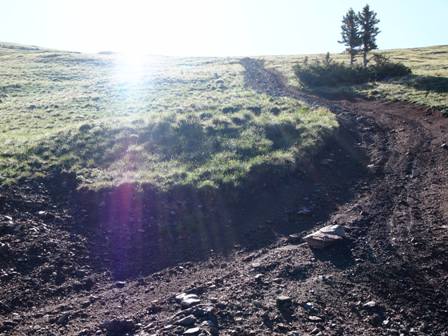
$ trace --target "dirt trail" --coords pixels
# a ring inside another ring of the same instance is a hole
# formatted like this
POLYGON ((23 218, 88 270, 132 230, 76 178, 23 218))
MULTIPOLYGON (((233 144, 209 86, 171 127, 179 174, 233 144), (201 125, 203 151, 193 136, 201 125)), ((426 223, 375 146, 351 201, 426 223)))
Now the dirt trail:
POLYGON ((377 293, 387 297, 397 310, 400 304, 404 304, 408 313, 426 317, 430 321, 438 320, 446 332, 447 324, 447 274, 448 266, 447 249, 448 243, 447 224, 447 189, 448 175, 446 170, 448 154, 445 145, 448 121, 439 113, 412 105, 395 102, 366 101, 361 99, 332 101, 303 94, 293 87, 286 86, 278 73, 263 68, 261 62, 247 59, 242 62, 248 72, 247 83, 260 92, 295 97, 309 103, 317 103, 328 107, 340 116, 339 120, 344 123, 341 116, 347 114, 359 121, 366 117, 375 124, 365 135, 374 138, 374 143, 368 149, 376 176, 366 193, 351 202, 347 207, 357 207, 363 214, 362 219, 357 222, 352 233, 356 240, 355 245, 365 256, 369 256, 369 262, 362 266, 363 275, 377 293), (265 83, 277 83, 276 88, 273 92, 265 83))
MULTIPOLYGON (((288 85, 279 73, 264 68, 262 62, 245 58, 241 62, 246 71, 246 85, 257 91, 276 96, 288 96, 302 100, 309 104, 326 106, 336 113, 340 124, 339 134, 334 143, 326 146, 318 157, 318 174, 306 191, 315 190, 320 198, 310 197, 314 205, 311 214, 294 215, 295 234, 288 236, 286 231, 266 247, 249 250, 238 244, 230 254, 209 253, 208 259, 182 263, 149 275, 116 283, 109 274, 91 271, 89 278, 81 276, 62 292, 55 289, 46 297, 39 297, 45 304, 36 303, 16 309, 0 306, 2 330, 5 335, 120 335, 136 333, 140 335, 181 335, 196 324, 200 330, 190 329, 192 335, 448 335, 448 171, 448 150, 444 144, 447 139, 448 121, 439 114, 408 104, 360 100, 329 100, 306 94, 288 85), (348 241, 321 251, 311 250, 300 238, 313 227, 296 223, 311 223, 317 227, 337 223, 347 227, 348 241), (183 307, 175 295, 182 292, 194 294, 200 303, 190 308, 183 307), (279 302, 279 295, 286 295, 285 303, 279 302), (349 174, 360 173, 351 179, 349 174)), ((68 254, 76 265, 88 264, 84 250, 80 256, 68 254)), ((60 230, 64 228, 64 214, 53 209, 48 213, 60 221, 60 230)), ((73 243, 67 249, 82 245, 73 234, 73 243)), ((2 206, 2 213, 9 213, 11 207, 2 206)), ((39 289, 27 288, 31 296, 39 289)), ((4 282, 8 288, 15 288, 13 283, 4 282)))

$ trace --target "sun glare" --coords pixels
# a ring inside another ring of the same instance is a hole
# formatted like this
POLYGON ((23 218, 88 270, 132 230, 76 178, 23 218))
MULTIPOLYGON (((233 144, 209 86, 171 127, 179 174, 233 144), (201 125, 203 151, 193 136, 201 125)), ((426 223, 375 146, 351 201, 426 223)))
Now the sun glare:
POLYGON ((137 82, 141 80, 144 76, 149 65, 150 61, 150 57, 142 51, 129 51, 118 54, 116 61, 115 70, 116 78, 120 81, 133 82, 137 82))

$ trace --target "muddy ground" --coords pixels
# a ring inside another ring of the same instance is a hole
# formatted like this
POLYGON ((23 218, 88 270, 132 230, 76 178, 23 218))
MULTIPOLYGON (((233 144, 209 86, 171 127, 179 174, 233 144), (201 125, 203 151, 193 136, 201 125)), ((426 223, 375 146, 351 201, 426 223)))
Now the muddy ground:
POLYGON ((330 100, 306 94, 286 85, 283 77, 252 58, 240 61, 246 70, 246 85, 270 95, 295 97, 313 105, 323 105, 336 112, 341 128, 317 154, 314 160, 292 170, 260 172, 240 190, 208 191, 177 190, 165 195, 127 185, 100 193, 74 190, 72 176, 57 175, 51 180, 20 187, 1 187, 0 199, 0 334, 9 335, 365 335, 448 335, 448 145, 448 120, 435 111, 399 102, 368 101, 358 98, 337 97, 330 100), (344 242, 315 251, 302 241, 303 236, 317 228, 334 223, 344 225, 349 236, 344 242), (197 224, 185 226, 186 218, 197 224))

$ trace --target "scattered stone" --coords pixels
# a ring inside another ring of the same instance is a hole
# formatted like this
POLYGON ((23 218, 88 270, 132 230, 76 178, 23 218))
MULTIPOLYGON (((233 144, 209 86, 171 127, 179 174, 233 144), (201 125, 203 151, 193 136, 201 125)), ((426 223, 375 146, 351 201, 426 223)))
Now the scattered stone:
POLYGON ((292 244, 298 244, 302 242, 302 237, 298 234, 292 234, 288 235, 286 242, 292 244))
POLYGON ((314 315, 310 316, 309 315, 308 319, 313 322, 318 322, 322 321, 322 318, 321 318, 317 316, 312 316, 314 315))
POLYGON ((69 312, 66 312, 57 318, 55 322, 60 325, 65 325, 69 322, 71 315, 69 312))
POLYGON ((205 320, 207 321, 203 321, 201 324, 201 326, 205 327, 216 328, 217 326, 215 322, 210 320, 205 320))
POLYGON ((215 313, 215 308, 211 305, 205 305, 203 306, 195 306, 192 310, 192 314, 196 317, 201 319, 208 318, 210 319, 211 318, 215 319, 217 317, 213 314, 215 313))
POLYGON ((318 329, 317 327, 313 329, 310 333, 310 334, 315 335, 319 334, 320 332, 319 327, 318 329))
POLYGON ((292 300, 290 297, 283 295, 279 295, 276 300, 276 304, 279 310, 283 313, 290 312, 291 310, 292 304, 292 300))
POLYGON ((255 262, 251 264, 251 267, 255 269, 257 269, 261 267, 261 263, 257 262, 255 262))
POLYGON ((194 294, 199 295, 203 293, 207 290, 207 286, 203 285, 205 286, 197 286, 189 289, 184 292, 187 294, 194 294))
POLYGON ((279 323, 276 327, 277 331, 283 333, 287 332, 290 328, 289 326, 283 323, 279 323))
POLYGON ((307 207, 303 207, 297 211, 297 214, 300 215, 304 216, 308 216, 312 214, 312 210, 309 208, 307 207))
POLYGON ((319 312, 319 310, 313 302, 305 302, 307 303, 303 304, 303 308, 309 313, 313 313, 315 314, 319 312))
POLYGON ((87 336, 91 334, 90 330, 88 329, 84 329, 82 330, 79 332, 78 332, 77 336, 87 336))
POLYGON ((377 307, 377 303, 374 301, 370 301, 368 302, 364 304, 363 303, 363 307, 368 309, 372 309, 377 307))
POLYGON ((441 148, 446 149, 448 149, 448 145, 446 143, 442 143, 441 146, 441 148))
POLYGON ((195 324, 196 323, 196 319, 194 315, 189 315, 177 321, 176 324, 184 326, 191 326, 195 324))
POLYGON ((40 210, 42 211, 38 211, 38 214, 41 218, 46 219, 52 219, 55 217, 52 214, 46 211, 40 210))
POLYGON ((157 303, 158 302, 151 302, 151 304, 147 309, 147 313, 151 315, 159 313, 162 309, 157 303))
POLYGON ((202 330, 206 331, 206 335, 218 336, 220 334, 219 331, 218 325, 217 323, 213 321, 207 320, 208 321, 203 321, 200 326, 202 330))
POLYGON ((292 303, 292 299, 289 296, 281 295, 279 296, 278 296, 276 300, 278 304, 292 303))
POLYGON ((303 238, 309 245, 310 247, 315 248, 323 248, 328 246, 334 243, 345 239, 345 232, 342 226, 338 225, 330 225, 322 228, 308 235, 303 238))
POLYGON ((199 327, 195 327, 193 328, 188 329, 182 334, 187 335, 195 335, 199 334, 200 330, 200 328, 199 327))
POLYGON ((182 306, 182 307, 187 308, 195 305, 200 303, 201 301, 197 295, 195 294, 190 294, 182 293, 178 295, 177 294, 176 299, 178 302, 179 300, 182 306))
POLYGON ((115 283, 115 287, 120 288, 121 288, 125 287, 126 283, 125 281, 118 281, 115 283))
POLYGON ((132 334, 136 332, 137 327, 133 321, 131 320, 127 320, 115 319, 109 321, 109 320, 102 323, 100 327, 106 331, 106 335, 109 336, 120 336, 128 334, 132 334))
POLYGON ((10 245, 6 243, 0 242, 0 255, 5 256, 9 254, 11 250, 10 245))
POLYGON ((81 301, 80 304, 81 308, 86 308, 91 305, 92 302, 89 300, 83 300, 85 301, 81 301))

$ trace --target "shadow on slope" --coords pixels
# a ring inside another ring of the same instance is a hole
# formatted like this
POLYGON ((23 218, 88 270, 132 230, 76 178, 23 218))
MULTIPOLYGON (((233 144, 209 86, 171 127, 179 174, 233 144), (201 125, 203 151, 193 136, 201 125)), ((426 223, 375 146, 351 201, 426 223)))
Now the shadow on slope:
POLYGON ((252 171, 239 186, 223 185, 218 188, 198 188, 183 186, 176 187, 164 192, 156 190, 149 185, 124 184, 120 186, 99 191, 81 190, 72 194, 69 206, 75 220, 74 230, 88 237, 92 259, 96 268, 110 270, 115 278, 124 278, 148 274, 182 262, 203 260, 215 254, 226 255, 237 247, 248 249, 259 248, 273 242, 277 236, 310 229, 318 223, 325 221, 335 208, 351 199, 360 180, 366 175, 364 153, 352 150, 359 139, 345 128, 341 128, 335 136, 331 137, 311 161, 301 162, 300 167, 259 167, 257 171, 252 171))
MULTIPOLYGON (((256 165, 238 185, 221 183, 217 188, 207 186, 177 185, 163 192, 150 185, 125 184, 97 191, 82 189, 70 195, 69 207, 75 221, 73 230, 79 232, 88 238, 91 256, 96 269, 110 271, 115 278, 125 278, 148 274, 184 262, 204 260, 214 255, 226 255, 238 248, 249 250, 266 246, 275 240, 278 236, 308 230, 325 221, 336 208, 352 199, 360 182, 364 182, 367 175, 365 154, 358 145, 361 141, 353 120, 339 120, 340 127, 332 134, 327 136, 320 149, 295 165, 256 165)), ((257 78, 246 79, 246 85, 256 80, 260 90, 271 95, 294 95, 275 76, 261 70, 256 76, 252 70, 246 73, 257 78)), ((60 182, 55 182, 55 195, 61 192, 60 182)), ((253 70, 258 68, 249 60, 248 64, 253 70)))
POLYGON ((406 85, 422 91, 429 91, 439 93, 448 93, 448 78, 444 77, 430 76, 413 76, 408 80, 402 83, 406 85))

